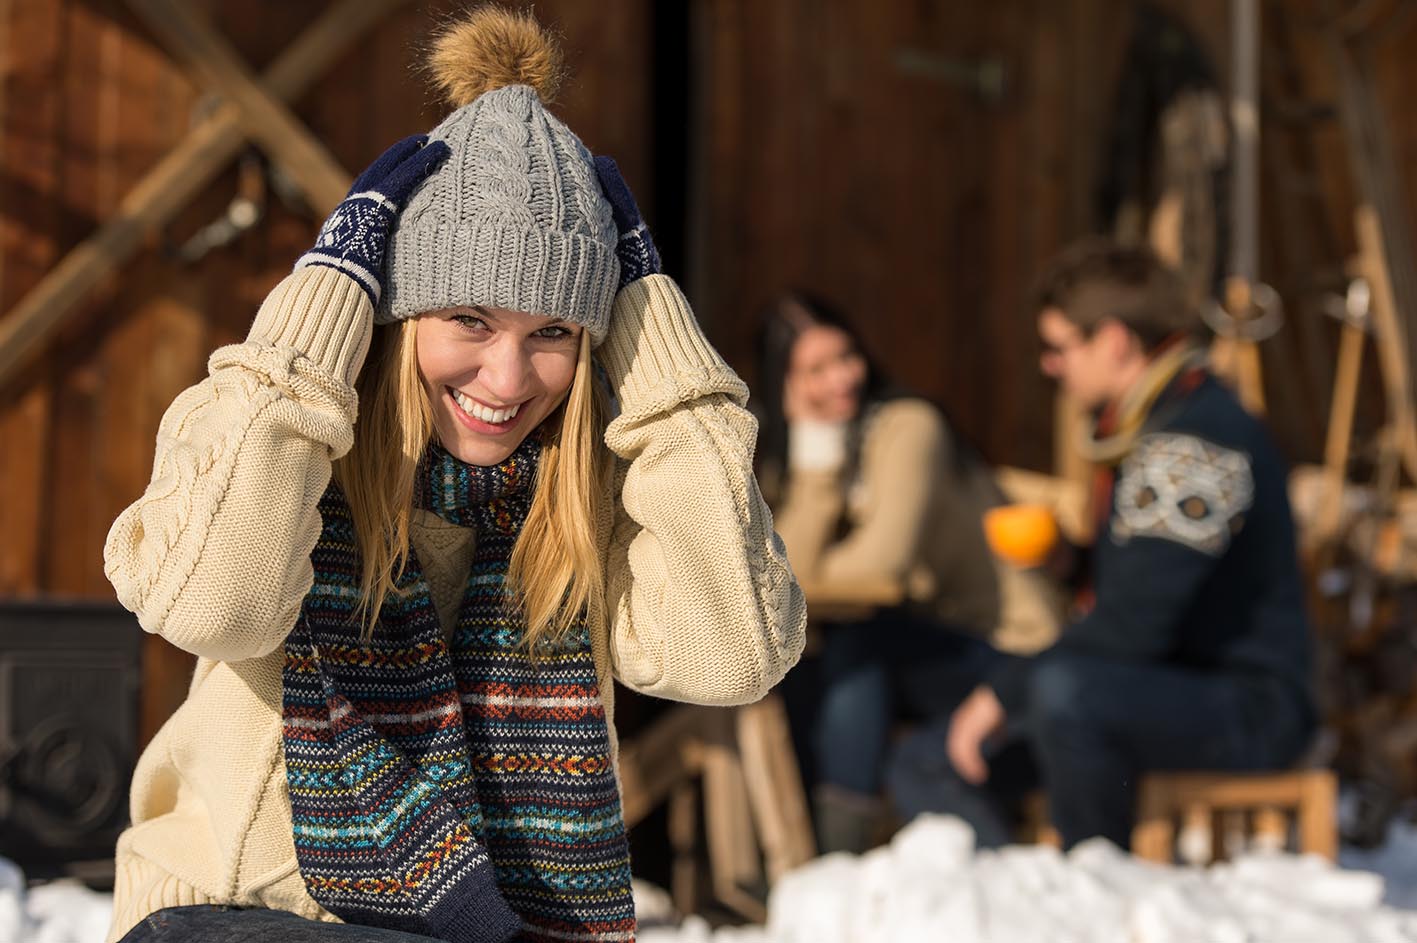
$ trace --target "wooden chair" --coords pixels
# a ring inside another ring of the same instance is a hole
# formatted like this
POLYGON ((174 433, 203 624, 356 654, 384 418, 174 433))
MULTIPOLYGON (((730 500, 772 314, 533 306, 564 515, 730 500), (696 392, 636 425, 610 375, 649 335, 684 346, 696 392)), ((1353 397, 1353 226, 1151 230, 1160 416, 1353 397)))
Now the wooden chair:
MULTIPOLYGON (((1288 846, 1291 830, 1297 832, 1297 850, 1337 859, 1336 776, 1328 769, 1300 769, 1273 773, 1159 772, 1144 775, 1138 792, 1137 819, 1131 835, 1131 851, 1141 859, 1170 864, 1178 859, 1187 864, 1203 866, 1246 847, 1279 851, 1288 846)), ((1023 840, 1060 847, 1061 839, 1050 823, 1045 793, 1037 791, 1025 801, 1023 840)))
POLYGON ((1337 785, 1335 773, 1326 769, 1303 769, 1269 773, 1245 774, 1195 772, 1155 773, 1144 776, 1138 796, 1138 818, 1132 834, 1132 851, 1143 859, 1169 863, 1177 857, 1189 864, 1207 864, 1239 845, 1278 851, 1288 847, 1291 826, 1296 826, 1298 850, 1336 860, 1337 851, 1336 801, 1337 785))
POLYGON ((762 923, 767 915, 761 892, 784 873, 811 859, 816 853, 808 808, 781 701, 771 694, 758 703, 732 708, 680 705, 670 709, 645 732, 621 747, 619 763, 626 825, 631 828, 661 803, 668 801, 670 843, 674 854, 670 893, 678 910, 686 915, 698 910, 698 844, 700 805, 714 898, 751 921, 762 923))

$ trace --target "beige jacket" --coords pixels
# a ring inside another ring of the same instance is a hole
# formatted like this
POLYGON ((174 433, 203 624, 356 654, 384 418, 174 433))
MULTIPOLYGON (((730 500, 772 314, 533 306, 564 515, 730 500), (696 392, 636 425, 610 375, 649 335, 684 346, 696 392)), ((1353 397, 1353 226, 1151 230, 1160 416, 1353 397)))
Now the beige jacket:
POLYGON ((939 411, 923 399, 901 398, 882 403, 866 420, 856 481, 845 482, 843 467, 811 469, 789 466, 776 521, 796 574, 807 583, 836 583, 877 578, 901 581, 911 602, 947 624, 977 632, 1003 650, 1027 654, 1045 647, 1058 635, 1062 598, 1040 573, 1021 571, 994 558, 985 541, 981 524, 983 511, 1005 500, 983 464, 959 465, 949 429, 939 411))
MULTIPOLYGON (((295 858, 281 740, 283 642, 314 579, 309 557, 322 527, 316 505, 330 478, 332 460, 350 449, 357 405, 353 384, 373 331, 370 301, 351 279, 329 268, 313 267, 289 275, 263 303, 246 343, 218 349, 210 358, 208 378, 180 395, 162 418, 150 487, 114 522, 105 547, 106 575, 144 628, 199 656, 187 699, 151 742, 136 765, 131 792, 131 827, 119 838, 112 941, 156 909, 210 902, 283 909, 316 919, 335 920, 307 895, 295 858)), ((640 692, 697 703, 734 704, 757 700, 795 663, 804 642, 805 606, 750 468, 757 424, 742 407, 747 389, 706 341, 676 284, 660 275, 627 285, 616 298, 610 335, 598 352, 622 410, 604 437, 617 459, 613 507, 601 522, 610 624, 591 624, 592 646, 607 717, 613 717, 613 677, 640 692)), ((418 552, 467 558, 471 541, 420 517, 413 536, 418 552)), ((464 574, 439 559, 427 567, 442 616, 464 574)))

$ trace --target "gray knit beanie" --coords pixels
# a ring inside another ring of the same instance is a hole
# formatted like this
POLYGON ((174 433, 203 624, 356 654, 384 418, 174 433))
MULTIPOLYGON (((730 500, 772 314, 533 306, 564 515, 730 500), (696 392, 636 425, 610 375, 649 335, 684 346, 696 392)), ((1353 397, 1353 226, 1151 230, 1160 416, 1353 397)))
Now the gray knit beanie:
POLYGON ((461 106, 429 134, 430 140, 444 140, 452 151, 447 161, 419 187, 399 216, 389 244, 387 286, 375 316, 376 323, 388 323, 440 308, 477 305, 506 308, 556 317, 584 325, 597 345, 606 335, 620 271, 615 252, 617 231, 588 150, 562 122, 546 111, 537 88, 553 87, 559 63, 553 41, 527 16, 487 6, 441 36, 432 63, 435 76, 461 106), (550 71, 542 69, 537 56, 550 56, 550 71))

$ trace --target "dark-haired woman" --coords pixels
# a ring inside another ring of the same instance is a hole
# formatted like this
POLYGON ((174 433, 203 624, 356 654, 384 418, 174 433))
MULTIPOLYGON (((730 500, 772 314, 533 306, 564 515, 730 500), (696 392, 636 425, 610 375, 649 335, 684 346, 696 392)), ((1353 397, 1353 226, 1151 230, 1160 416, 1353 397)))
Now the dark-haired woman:
POLYGON ((765 315, 760 343, 760 475, 796 575, 807 584, 893 580, 903 587, 907 601, 864 622, 822 626, 820 657, 789 678, 787 692, 813 796, 821 850, 864 850, 880 822, 882 773, 891 729, 899 720, 945 714, 974 685, 993 653, 985 640, 1014 651, 1031 651, 1050 642, 1057 628, 1057 607, 1042 576, 1001 567, 990 554, 981 527, 982 512, 1003 499, 986 464, 956 436, 943 414, 926 400, 895 390, 871 363, 849 322, 826 302, 795 293, 778 299, 765 315))

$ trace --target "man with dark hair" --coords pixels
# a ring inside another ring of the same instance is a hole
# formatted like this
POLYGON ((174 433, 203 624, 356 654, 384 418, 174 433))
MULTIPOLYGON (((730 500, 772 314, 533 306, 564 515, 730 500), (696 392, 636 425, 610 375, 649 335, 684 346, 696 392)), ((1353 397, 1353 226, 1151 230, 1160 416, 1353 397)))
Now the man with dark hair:
POLYGON ((1148 770, 1194 769, 1247 771, 1288 767, 1307 746, 1316 722, 1310 683, 1310 634, 1304 606, 1284 463, 1266 431, 1205 368, 1197 315, 1176 275, 1145 249, 1091 241, 1061 255, 1040 292, 1041 368, 1096 417, 1085 451, 1100 470, 1095 502, 1099 526, 1088 567, 1090 604, 1053 647, 1031 658, 1000 657, 992 672, 952 715, 900 743, 888 777, 897 807, 906 818, 925 811, 956 813, 971 822, 983 847, 1009 841, 1008 804, 1041 784, 1047 791, 1052 819, 1066 847, 1099 834, 1126 848, 1129 842, 1136 782, 1148 770))

